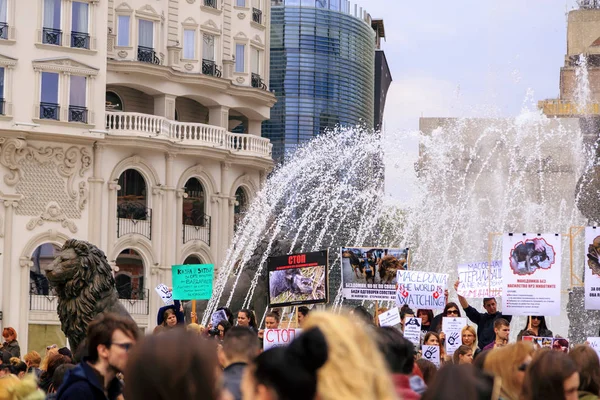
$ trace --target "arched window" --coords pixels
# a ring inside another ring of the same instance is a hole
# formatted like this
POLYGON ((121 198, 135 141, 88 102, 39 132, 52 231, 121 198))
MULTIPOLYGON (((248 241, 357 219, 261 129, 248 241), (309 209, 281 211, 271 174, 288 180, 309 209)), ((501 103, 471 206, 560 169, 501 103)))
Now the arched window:
POLYGON ((203 264, 203 263, 200 257, 196 255, 189 255, 185 260, 183 264, 203 264))
POLYGON ((200 226, 206 226, 205 215, 205 193, 202 183, 196 178, 190 178, 186 183, 185 188, 185 192, 188 197, 183 199, 183 222, 185 225, 200 226))
POLYGON ((145 299, 146 293, 144 285, 144 264, 141 255, 132 249, 126 249, 120 253, 116 260, 116 264, 119 270, 115 275, 116 287, 120 298, 141 300, 145 299))
POLYGON ((46 277, 46 267, 54 261, 56 255, 61 249, 57 246, 50 243, 44 243, 37 247, 32 254, 32 264, 30 268, 30 294, 39 295, 50 295, 50 290, 49 283, 46 277))
POLYGON ((244 215, 247 210, 248 204, 248 197, 245 191, 241 186, 235 191, 235 197, 236 199, 234 209, 234 228, 236 231, 244 215))
POLYGON ((105 107, 106 111, 123 111, 123 104, 122 100, 118 94, 112 91, 107 91, 106 94, 105 103, 105 107))

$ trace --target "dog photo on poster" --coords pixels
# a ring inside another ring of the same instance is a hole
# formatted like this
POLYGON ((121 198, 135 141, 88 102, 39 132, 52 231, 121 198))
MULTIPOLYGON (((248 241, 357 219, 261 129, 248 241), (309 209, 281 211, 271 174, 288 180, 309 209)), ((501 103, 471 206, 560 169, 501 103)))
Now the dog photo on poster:
POLYGON ((328 299, 328 250, 318 252, 304 253, 281 256, 269 257, 267 261, 269 292, 269 307, 279 307, 293 305, 327 303, 328 299))
POLYGON ((585 309, 590 310, 600 310, 600 228, 594 227, 585 227, 585 253, 586 255, 584 267, 585 299, 585 309))
POLYGON ((393 301, 395 297, 397 271, 408 269, 409 249, 406 248, 342 247, 341 252, 341 268, 343 297, 347 299, 368 300, 393 301))

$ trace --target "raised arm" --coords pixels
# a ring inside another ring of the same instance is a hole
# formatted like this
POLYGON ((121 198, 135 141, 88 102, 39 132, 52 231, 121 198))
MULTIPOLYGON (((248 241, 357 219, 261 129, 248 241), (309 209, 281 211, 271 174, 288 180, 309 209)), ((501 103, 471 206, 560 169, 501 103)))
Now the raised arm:
POLYGON ((479 324, 481 317, 481 313, 474 308, 470 306, 467 300, 462 296, 458 294, 458 288, 461 281, 457 280, 454 286, 456 292, 460 303, 465 312, 467 317, 475 324, 479 324))
POLYGON ((460 303, 464 310, 465 309, 469 308, 469 304, 467 300, 462 296, 459 294, 458 293, 458 289, 460 282, 461 281, 457 280, 454 285, 454 288, 456 292, 460 303))

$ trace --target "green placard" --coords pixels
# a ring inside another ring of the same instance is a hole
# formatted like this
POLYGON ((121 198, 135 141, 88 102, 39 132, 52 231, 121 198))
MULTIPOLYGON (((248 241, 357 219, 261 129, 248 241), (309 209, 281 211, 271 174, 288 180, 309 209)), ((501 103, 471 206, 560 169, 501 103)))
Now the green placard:
POLYGON ((212 294, 214 271, 214 264, 192 264, 190 265, 172 265, 172 272, 173 294, 173 300, 209 300, 212 294))

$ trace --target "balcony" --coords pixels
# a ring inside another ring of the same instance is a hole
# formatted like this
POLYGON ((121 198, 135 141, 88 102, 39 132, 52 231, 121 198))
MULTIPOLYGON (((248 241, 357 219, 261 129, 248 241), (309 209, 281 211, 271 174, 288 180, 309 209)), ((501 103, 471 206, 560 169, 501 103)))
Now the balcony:
POLYGON ((262 24, 262 11, 256 8, 253 8, 252 11, 252 21, 258 24, 262 24))
POLYGON ((258 74, 254 73, 252 73, 251 76, 251 86, 255 88, 258 88, 263 90, 267 90, 267 87, 262 78, 258 74))
POLYGON ((137 59, 138 61, 143 62, 149 63, 157 65, 160 65, 161 63, 160 59, 156 56, 156 53, 153 48, 150 48, 142 46, 138 46, 137 59))
POLYGON ((0 98, 0 115, 6 115, 5 106, 5 100, 4 98, 0 98))
POLYGON ((551 100, 538 101, 538 107, 546 116, 553 117, 574 117, 588 115, 600 115, 600 103, 590 103, 584 106, 579 105, 573 102, 566 100, 553 99, 551 100))
POLYGON ((187 123, 169 120, 163 117, 147 114, 124 112, 114 112, 106 111, 106 128, 110 135, 123 136, 151 137, 171 142, 192 146, 199 146, 227 150, 245 155, 251 155, 270 158, 272 145, 268 139, 257 136, 245 134, 235 134, 227 131, 223 128, 217 126, 198 123, 187 123))
POLYGON ((87 123, 88 121, 88 112, 87 108, 79 106, 69 106, 69 114, 68 116, 69 122, 74 122, 87 123))
POLYGON ((5 22, 0 22, 0 39, 8 40, 8 35, 9 27, 7 23, 5 22))
POLYGON ((62 32, 60 29, 48 28, 44 27, 42 33, 42 43, 47 44, 60 46, 62 43, 62 32))
POLYGON ((150 240, 152 237, 151 233, 152 229, 152 210, 145 205, 144 203, 136 201, 125 201, 117 204, 117 216, 118 220, 117 227, 117 236, 118 238, 128 234, 138 234, 144 236, 150 240))
POLYGON ((88 33, 72 31, 71 34, 71 47, 74 48, 89 49, 90 47, 90 37, 88 33))
POLYGON ((53 103, 46 103, 42 102, 41 104, 40 102, 40 119, 44 119, 59 120, 60 105, 53 103))
POLYGON ((210 216, 203 215, 195 215, 192 211, 191 215, 184 215, 183 224, 183 242, 184 244, 192 240, 199 240, 204 242, 210 247, 210 236, 211 220, 210 216))
POLYGON ((202 61, 202 73, 206 75, 214 76, 220 78, 222 75, 221 71, 215 63, 215 61, 204 59, 202 61))
POLYGON ((217 7, 217 0, 204 0, 204 6, 214 8, 216 9, 217 7))
MULTIPOLYGON (((131 315, 149 315, 149 291, 147 289, 140 292, 141 296, 131 296, 138 298, 126 299, 119 299, 119 301, 131 315)), ((35 294, 35 292, 30 292, 30 301, 29 310, 34 311, 41 311, 56 312, 57 308, 58 298, 55 294, 45 295, 35 294)))

